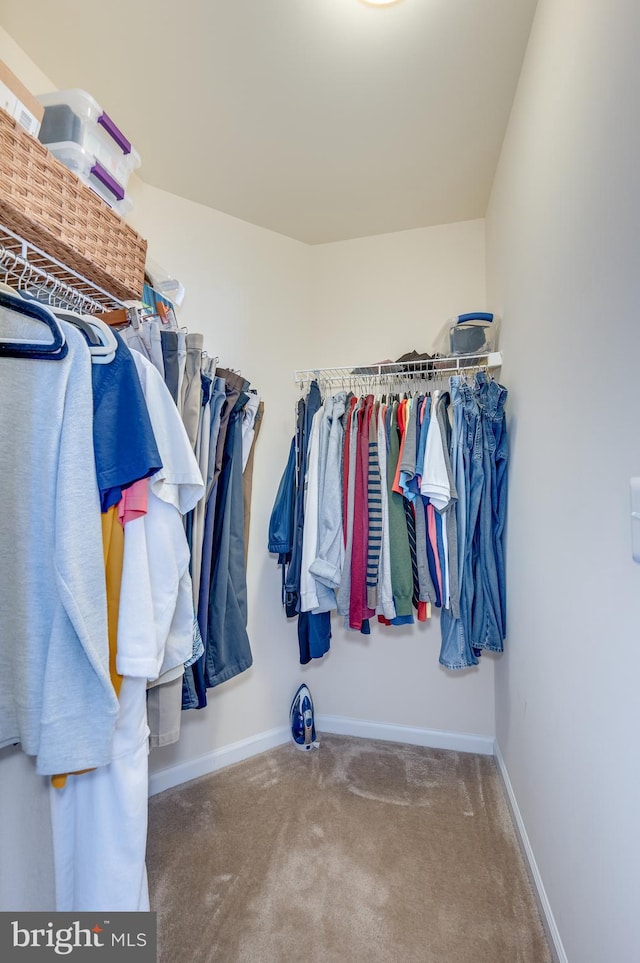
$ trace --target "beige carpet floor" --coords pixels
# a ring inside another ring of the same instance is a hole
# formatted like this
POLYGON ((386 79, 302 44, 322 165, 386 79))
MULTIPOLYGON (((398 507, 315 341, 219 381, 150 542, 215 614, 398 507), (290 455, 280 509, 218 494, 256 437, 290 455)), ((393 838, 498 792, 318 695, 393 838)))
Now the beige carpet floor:
POLYGON ((493 758, 340 736, 320 735, 321 748, 305 754, 289 744, 151 798, 148 862, 152 909, 158 912, 159 963, 442 963, 553 963, 493 758))

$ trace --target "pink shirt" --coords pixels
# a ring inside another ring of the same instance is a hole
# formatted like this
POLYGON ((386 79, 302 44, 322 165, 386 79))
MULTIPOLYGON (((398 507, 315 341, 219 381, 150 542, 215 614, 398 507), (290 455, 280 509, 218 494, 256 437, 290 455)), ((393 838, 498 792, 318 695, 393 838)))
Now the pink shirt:
POLYGON ((438 550, 437 537, 437 532, 435 516, 435 509, 430 503, 427 507, 427 523, 428 537, 434 554, 435 566, 441 600, 444 598, 443 591, 443 582, 438 550))
POLYGON ((118 517, 123 528, 128 522, 147 514, 148 490, 148 477, 137 481, 129 487, 123 490, 122 498, 118 504, 118 517))

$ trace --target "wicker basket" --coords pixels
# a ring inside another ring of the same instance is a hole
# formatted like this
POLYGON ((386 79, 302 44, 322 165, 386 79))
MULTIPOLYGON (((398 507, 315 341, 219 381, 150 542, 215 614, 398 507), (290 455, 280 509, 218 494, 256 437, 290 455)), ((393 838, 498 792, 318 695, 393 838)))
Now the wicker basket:
POLYGON ((4 110, 0 109, 0 221, 29 241, 121 300, 138 299, 142 296, 147 243, 72 172, 54 158, 47 148, 21 128, 4 110))

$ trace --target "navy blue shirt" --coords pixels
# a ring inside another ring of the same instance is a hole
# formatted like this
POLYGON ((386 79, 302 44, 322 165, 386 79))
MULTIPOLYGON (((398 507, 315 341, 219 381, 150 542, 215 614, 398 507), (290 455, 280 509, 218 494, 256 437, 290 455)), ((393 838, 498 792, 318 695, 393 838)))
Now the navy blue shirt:
POLYGON ((121 500, 123 490, 138 480, 152 476, 162 465, 139 378, 130 350, 119 334, 114 330, 118 345, 114 360, 109 364, 92 364, 92 384, 94 409, 93 430, 97 479, 103 513, 121 500))

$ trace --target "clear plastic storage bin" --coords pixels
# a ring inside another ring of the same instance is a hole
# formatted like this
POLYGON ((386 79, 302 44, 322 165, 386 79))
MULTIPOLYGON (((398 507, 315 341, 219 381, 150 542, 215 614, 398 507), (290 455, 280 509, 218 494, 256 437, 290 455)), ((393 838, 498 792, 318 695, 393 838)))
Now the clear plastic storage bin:
POLYGON ((37 100, 46 108, 39 135, 40 141, 51 149, 55 147, 59 149, 72 141, 90 153, 125 191, 131 173, 141 165, 140 156, 122 132, 90 94, 77 89, 38 95, 37 100))
POLYGON ((78 144, 72 141, 55 144, 47 145, 53 155, 90 187, 114 210, 122 217, 126 216, 133 207, 133 202, 125 195, 125 191, 101 164, 93 154, 78 144))

